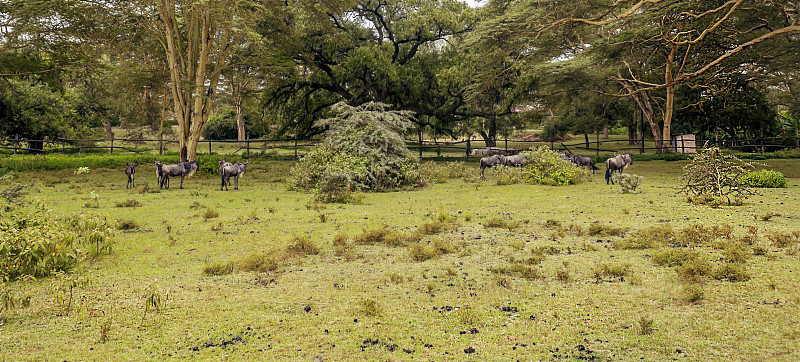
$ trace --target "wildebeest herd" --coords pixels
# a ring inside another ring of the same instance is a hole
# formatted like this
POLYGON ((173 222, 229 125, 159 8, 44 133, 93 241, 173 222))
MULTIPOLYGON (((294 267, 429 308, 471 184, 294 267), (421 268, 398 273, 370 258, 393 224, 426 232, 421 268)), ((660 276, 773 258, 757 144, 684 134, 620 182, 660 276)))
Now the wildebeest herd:
MULTIPOLYGON (((169 179, 172 177, 181 177, 180 189, 183 189, 183 182, 185 177, 191 177, 198 170, 199 166, 196 161, 186 162, 180 162, 176 164, 164 164, 160 161, 154 161, 156 176, 159 189, 169 189, 169 179)), ((221 190, 225 187, 225 191, 230 184, 230 178, 233 177, 235 185, 234 189, 238 189, 238 178, 244 174, 248 163, 243 163, 239 162, 235 163, 231 163, 224 160, 218 160, 221 179, 221 190)), ((135 188, 134 177, 138 164, 127 163, 125 171, 127 179, 126 188, 135 188)))
MULTIPOLYGON (((480 164, 481 178, 485 178, 484 173, 485 169, 497 166, 524 167, 523 156, 519 155, 506 156, 501 154, 497 154, 486 157, 480 158, 480 164)), ((628 153, 615 155, 605 161, 606 167, 605 179, 607 183, 615 184, 611 177, 614 171, 621 173, 628 165, 633 164, 632 154, 628 153)), ((587 166, 593 173, 599 168, 594 165, 593 157, 575 155, 568 151, 558 155, 561 159, 572 162, 577 167, 587 166)))

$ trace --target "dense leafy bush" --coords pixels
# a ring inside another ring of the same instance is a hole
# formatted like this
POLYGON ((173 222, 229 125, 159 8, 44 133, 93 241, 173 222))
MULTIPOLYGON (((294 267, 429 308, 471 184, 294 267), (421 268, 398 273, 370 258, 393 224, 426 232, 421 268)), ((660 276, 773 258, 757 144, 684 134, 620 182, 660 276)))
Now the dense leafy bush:
POLYGON ((787 184, 785 177, 781 172, 769 170, 761 170, 756 172, 751 172, 743 176, 742 182, 748 186, 759 188, 784 188, 787 184))
POLYGON ((744 181, 744 176, 755 167, 752 163, 740 160, 736 156, 725 154, 718 148, 706 148, 698 151, 689 164, 684 167, 684 174, 679 178, 683 184, 681 191, 686 193, 689 200, 696 203, 701 202, 716 204, 724 201, 729 205, 740 204, 740 200, 753 193, 744 181))
POLYGON ((540 146, 538 147, 533 147, 529 150, 521 153, 524 167, 520 168, 501 167, 497 167, 495 171, 498 184, 511 184, 518 183, 552 185, 565 185, 574 184, 586 180, 589 176, 589 172, 585 169, 576 167, 570 162, 560 158, 558 152, 550 150, 547 146, 540 146))
POLYGON ((0 281, 9 281, 27 277, 42 277, 69 270, 85 258, 95 257, 111 252, 113 229, 105 217, 78 215, 62 220, 51 218, 44 205, 25 207, 14 205, 6 205, 0 211, 0 281))
POLYGON ((386 110, 386 105, 378 103, 370 103, 357 107, 352 107, 340 102, 333 109, 339 113, 339 118, 319 121, 316 126, 328 128, 323 142, 312 150, 291 169, 288 181, 292 189, 316 193, 319 200, 325 202, 348 202, 353 192, 360 191, 383 191, 408 186, 417 186, 421 180, 418 163, 411 152, 406 146, 401 134, 412 125, 409 121, 410 113, 386 110))

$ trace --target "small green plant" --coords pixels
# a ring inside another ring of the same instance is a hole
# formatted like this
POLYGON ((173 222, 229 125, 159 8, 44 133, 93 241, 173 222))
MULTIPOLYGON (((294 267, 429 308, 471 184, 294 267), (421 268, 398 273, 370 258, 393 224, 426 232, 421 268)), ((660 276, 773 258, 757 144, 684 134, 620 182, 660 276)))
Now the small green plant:
POLYGON ((503 275, 510 275, 527 279, 531 280, 536 279, 542 279, 543 277, 538 268, 534 268, 528 265, 525 265, 521 263, 511 263, 501 266, 495 267, 491 267, 489 270, 493 273, 503 275))
POLYGON ((358 302, 359 307, 360 311, 363 315, 370 316, 380 316, 382 313, 382 309, 379 303, 373 299, 365 299, 358 302))
POLYGON ((704 299, 705 293, 701 285, 695 284, 688 284, 683 286, 682 291, 683 297, 687 302, 692 303, 697 303, 704 299))
POLYGON ((638 322, 638 331, 640 335, 648 335, 652 333, 654 329, 654 324, 655 326, 654 320, 650 318, 645 316, 641 316, 638 322))
POLYGON ((657 265, 670 267, 683 265, 699 257, 699 252, 692 250, 688 250, 673 248, 662 250, 654 254, 652 258, 653 262, 657 265))
POLYGON ((394 284, 400 284, 404 282, 405 280, 405 278, 399 274, 395 273, 389 273, 387 276, 389 281, 394 284))
POLYGON ((153 312, 160 313, 163 307, 163 303, 168 299, 168 294, 165 293, 164 299, 161 295, 162 291, 156 284, 152 283, 146 287, 144 294, 145 301, 144 304, 144 312, 142 318, 142 324, 148 312, 153 312))
POLYGON ((566 283, 570 282, 572 279, 570 272, 566 269, 560 269, 556 271, 556 279, 561 282, 566 283))
POLYGON ((140 225, 134 220, 129 219, 127 220, 118 220, 116 226, 117 230, 132 230, 140 228, 140 225))
POLYGON ((390 232, 387 228, 383 228, 368 230, 364 230, 361 234, 357 235, 353 238, 354 243, 360 245, 373 245, 378 244, 383 242, 385 238, 390 232))
POLYGON ((634 174, 622 173, 617 174, 613 174, 612 177, 613 181, 617 183, 621 188, 621 192, 624 194, 632 193, 633 194, 642 192, 639 190, 637 190, 642 183, 645 179, 644 177, 634 174))
POLYGON ((750 275, 747 270, 745 265, 741 263, 725 262, 716 268, 713 272, 713 278, 720 280, 727 280, 733 282, 737 282, 746 281, 750 279, 750 275))
POLYGON ((293 253, 297 253, 303 255, 318 255, 320 252, 319 247, 314 243, 306 236, 294 236, 291 241, 287 247, 287 252, 293 253))
POLYGON ((115 206, 119 208, 122 207, 140 207, 143 205, 137 200, 133 199, 129 199, 129 200, 122 202, 117 202, 116 201, 115 206))
POLYGON ((712 269, 712 264, 707 259, 707 257, 702 256, 698 256, 687 261, 675 269, 680 279, 688 283, 698 283, 702 281, 703 277, 711 275, 712 269))
POLYGON ((483 224, 485 228, 501 228, 511 230, 515 229, 520 226, 520 221, 510 220, 498 217, 494 217, 487 220, 483 224))
POLYGON ((505 276, 501 275, 496 275, 495 277, 495 281, 497 285, 503 288, 510 288, 511 286, 511 282, 509 278, 505 276))
POLYGON ((203 269, 203 274, 209 276, 218 276, 230 274, 234 272, 234 268, 235 264, 233 262, 229 262, 225 263, 218 262, 205 266, 203 269))
POLYGON ((78 167, 76 171, 74 172, 76 175, 85 174, 89 174, 90 172, 90 168, 88 167, 78 167))
POLYGON ((586 234, 593 236, 601 236, 605 237, 612 236, 624 236, 628 230, 627 228, 608 226, 610 225, 595 224, 591 224, 586 231, 586 234))
POLYGON ((334 238, 332 242, 335 255, 350 260, 355 259, 355 253, 353 245, 350 243, 349 238, 346 234, 337 234, 334 238))
POLYGON ((630 265, 626 263, 600 263, 593 268, 593 273, 595 278, 599 280, 606 277, 621 278, 630 274, 631 272, 630 265))
POLYGON ((276 252, 256 252, 234 262, 235 269, 242 271, 264 273, 277 271, 279 267, 279 260, 282 256, 276 252))
POLYGON ((657 248, 675 241, 675 236, 671 225, 667 223, 656 226, 652 226, 638 231, 622 240, 615 240, 612 244, 615 248, 620 250, 629 249, 642 249, 657 248))
POLYGON ((202 217, 204 221, 206 221, 213 218, 217 218, 219 215, 219 213, 215 210, 210 208, 206 208, 206 210, 202 213, 202 217))

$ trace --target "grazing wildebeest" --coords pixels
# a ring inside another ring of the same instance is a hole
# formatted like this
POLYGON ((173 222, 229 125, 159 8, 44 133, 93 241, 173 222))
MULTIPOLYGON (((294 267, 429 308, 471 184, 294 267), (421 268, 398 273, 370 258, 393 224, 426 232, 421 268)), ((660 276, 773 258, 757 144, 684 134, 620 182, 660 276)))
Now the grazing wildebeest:
POLYGON ((180 162, 176 164, 168 165, 163 165, 160 161, 156 161, 157 175, 160 176, 159 185, 159 189, 164 188, 169 189, 169 178, 180 176, 181 180, 180 188, 183 189, 182 185, 185 177, 187 176, 191 177, 197 170, 199 166, 196 161, 186 162, 180 162))
POLYGON ((238 163, 232 164, 228 163, 228 164, 222 167, 221 174, 221 182, 222 182, 220 190, 224 187, 227 192, 230 182, 230 177, 234 176, 235 190, 238 190, 238 181, 239 177, 245 173, 246 169, 247 163, 238 163))
POLYGON ((485 168, 490 168, 499 165, 503 165, 506 157, 500 154, 496 154, 498 155, 494 155, 482 158, 480 160, 481 178, 485 178, 484 173, 485 168))
POLYGON ((573 154, 569 152, 565 152, 561 154, 559 154, 559 158, 560 158, 566 161, 572 162, 573 154))
POLYGON ((611 176, 614 171, 618 171, 621 173, 624 169, 628 163, 623 155, 617 155, 611 158, 605 160, 606 166, 605 178, 608 185, 608 183, 614 184, 613 180, 611 176))
MULTIPOLYGON (((219 166, 219 170, 221 177, 223 174, 223 168, 228 165, 231 165, 231 163, 226 161, 225 159, 221 159, 223 160, 218 160, 219 166)), ((228 180, 228 186, 230 186, 230 180, 228 180)))
POLYGON ((126 167, 125 172, 127 179, 126 189, 130 188, 134 188, 135 185, 134 180, 135 169, 138 165, 138 163, 130 164, 132 163, 126 163, 126 167))
POLYGON ((593 175, 595 174, 595 170, 596 170, 600 169, 595 166, 592 158, 590 157, 585 156, 573 155, 572 158, 572 162, 576 164, 578 167, 585 166, 589 166, 590 170, 591 170, 593 175))
POLYGON ((511 155, 513 156, 509 156, 505 157, 505 159, 503 163, 504 166, 515 167, 522 167, 523 165, 523 159, 522 155, 511 155))
POLYGON ((634 156, 630 153, 623 153, 625 154, 621 154, 626 163, 626 167, 630 165, 632 165, 633 161, 632 156, 634 156))

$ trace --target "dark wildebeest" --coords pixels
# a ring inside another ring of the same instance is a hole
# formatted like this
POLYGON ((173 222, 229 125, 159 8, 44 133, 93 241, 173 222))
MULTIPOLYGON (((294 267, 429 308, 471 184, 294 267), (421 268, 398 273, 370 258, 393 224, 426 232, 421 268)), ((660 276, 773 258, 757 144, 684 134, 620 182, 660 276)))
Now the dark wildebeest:
POLYGON ((628 163, 623 155, 617 155, 611 158, 605 160, 606 166, 605 178, 608 185, 609 183, 614 184, 613 180, 611 176, 614 171, 618 171, 621 173, 627 165, 628 163))
POLYGON ((135 185, 134 180, 135 169, 138 165, 138 163, 130 164, 132 163, 126 163, 126 167, 125 172, 127 179, 126 189, 130 188, 134 188, 135 185))
POLYGON ((503 165, 506 157, 500 154, 496 154, 498 155, 494 155, 482 158, 480 160, 481 178, 485 178, 484 173, 485 168, 490 168, 499 165, 503 165))
MULTIPOLYGON (((218 160, 219 166, 219 170, 221 177, 223 174, 223 168, 228 165, 233 165, 229 162, 228 162, 224 159, 220 160, 218 160)), ((230 186, 230 180, 228 180, 228 186, 230 186)))
POLYGON ((578 167, 585 166, 589 166, 590 170, 591 170, 593 175, 595 174, 595 170, 596 170, 600 169, 595 166, 592 158, 590 157, 585 156, 573 155, 572 158, 572 162, 576 164, 578 167))
POLYGON ((513 156, 509 156, 505 157, 505 159, 503 163, 504 166, 515 167, 522 167, 523 165, 523 159, 522 155, 511 155, 513 156))
POLYGON ((224 187, 227 192, 230 182, 230 177, 233 176, 235 185, 234 189, 238 191, 238 183, 239 177, 245 173, 246 169, 247 163, 238 163, 232 164, 228 163, 227 165, 222 166, 221 173, 221 186, 220 191, 224 187))
POLYGON ((160 161, 156 161, 157 175, 160 175, 159 185, 159 189, 164 188, 169 189, 169 178, 181 176, 181 182, 180 187, 182 190, 182 186, 185 176, 191 177, 197 170, 199 166, 196 161, 186 162, 182 162, 170 165, 163 165, 160 161))

